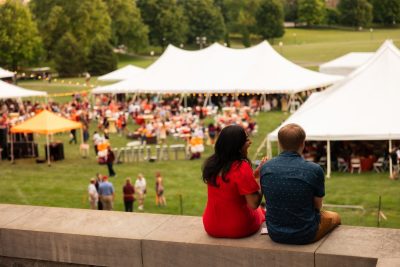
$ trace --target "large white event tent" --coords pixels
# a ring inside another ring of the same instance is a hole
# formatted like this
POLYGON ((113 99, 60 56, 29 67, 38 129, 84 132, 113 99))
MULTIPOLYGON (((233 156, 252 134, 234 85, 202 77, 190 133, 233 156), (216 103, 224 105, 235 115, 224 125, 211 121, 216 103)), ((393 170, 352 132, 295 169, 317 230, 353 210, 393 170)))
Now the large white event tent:
POLYGON ((319 72, 326 74, 339 75, 346 76, 359 67, 366 63, 374 54, 373 52, 351 52, 333 60, 320 65, 319 68, 319 72))
POLYGON ((14 77, 15 74, 13 72, 6 70, 2 68, 0 68, 0 79, 5 78, 10 78, 14 77))
POLYGON ((181 94, 202 93, 206 94, 221 93, 259 93, 266 94, 277 93, 294 94, 303 91, 328 86, 342 79, 342 76, 328 75, 309 70, 295 64, 286 59, 273 49, 268 42, 264 41, 253 47, 242 49, 231 49, 216 43, 204 49, 196 51, 188 51, 169 45, 166 50, 157 61, 147 68, 141 75, 112 85, 95 88, 92 93, 96 94, 103 93, 164 93, 181 94))
POLYGON ((43 96, 47 96, 47 93, 42 91, 28 90, 6 82, 0 81, 0 99, 16 98, 29 97, 43 96))
POLYGON ((141 74, 144 70, 145 69, 132 65, 128 65, 126 66, 121 68, 104 75, 98 77, 98 80, 103 81, 120 81, 128 79, 132 77, 134 77, 141 74))
POLYGON ((362 66, 352 73, 344 80, 322 92, 313 94, 301 107, 280 126, 267 136, 267 147, 268 153, 271 157, 271 141, 276 141, 278 132, 281 127, 290 123, 296 123, 304 128, 307 136, 306 140, 314 140, 327 141, 327 177, 330 177, 331 169, 330 141, 349 140, 389 140, 389 151, 392 151, 392 140, 400 140, 400 125, 397 120, 398 108, 398 102, 400 98, 400 52, 391 41, 386 41, 370 59, 362 66))

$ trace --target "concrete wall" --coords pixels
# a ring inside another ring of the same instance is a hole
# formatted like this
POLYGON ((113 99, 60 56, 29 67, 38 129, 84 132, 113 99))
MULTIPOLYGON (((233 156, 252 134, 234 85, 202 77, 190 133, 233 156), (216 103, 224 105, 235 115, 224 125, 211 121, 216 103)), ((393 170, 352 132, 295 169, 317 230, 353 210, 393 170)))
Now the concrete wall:
POLYGON ((242 239, 216 239, 210 237, 204 232, 201 217, 144 214, 43 207, 0 204, 0 267, 75 266, 185 266, 193 267, 200 266, 308 266, 377 266, 382 267, 400 266, 400 230, 359 227, 340 226, 328 236, 316 243, 302 246, 277 244, 271 241, 268 236, 258 234, 242 239))

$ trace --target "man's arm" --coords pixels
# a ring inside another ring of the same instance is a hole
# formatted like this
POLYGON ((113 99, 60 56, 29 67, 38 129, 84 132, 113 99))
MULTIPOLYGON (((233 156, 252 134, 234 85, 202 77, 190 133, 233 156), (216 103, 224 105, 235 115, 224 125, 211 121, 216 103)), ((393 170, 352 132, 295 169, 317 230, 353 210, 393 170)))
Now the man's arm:
POLYGON ((321 210, 323 201, 323 197, 314 197, 314 208, 318 210, 321 210))

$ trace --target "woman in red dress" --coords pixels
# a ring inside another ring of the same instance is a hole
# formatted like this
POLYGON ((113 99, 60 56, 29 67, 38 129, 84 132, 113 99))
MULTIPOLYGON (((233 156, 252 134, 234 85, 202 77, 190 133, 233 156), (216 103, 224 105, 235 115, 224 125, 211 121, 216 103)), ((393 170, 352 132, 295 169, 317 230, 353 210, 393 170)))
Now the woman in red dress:
POLYGON ((265 219, 259 206, 262 198, 259 183, 256 179, 259 179, 259 167, 253 172, 250 162, 247 156, 248 150, 251 143, 245 131, 241 126, 235 125, 231 125, 224 128, 221 132, 215 144, 215 153, 206 160, 203 166, 202 171, 203 181, 207 184, 208 190, 208 198, 206 207, 203 216, 203 224, 206 231, 209 235, 214 237, 237 238, 245 237, 253 234, 258 231, 262 223, 265 219))

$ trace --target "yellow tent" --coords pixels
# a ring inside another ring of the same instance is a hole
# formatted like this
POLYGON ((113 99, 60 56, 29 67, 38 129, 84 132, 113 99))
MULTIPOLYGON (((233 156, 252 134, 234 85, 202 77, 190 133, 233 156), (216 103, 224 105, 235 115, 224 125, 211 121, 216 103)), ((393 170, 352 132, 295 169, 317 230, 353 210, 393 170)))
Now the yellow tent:
MULTIPOLYGON (((33 133, 46 134, 47 151, 48 159, 48 163, 50 164, 49 139, 49 135, 60 132, 68 131, 74 129, 82 128, 82 124, 62 117, 56 114, 46 110, 44 110, 35 116, 11 128, 11 133, 33 133)), ((14 160, 14 156, 12 150, 12 159, 14 160)), ((13 150, 13 146, 11 146, 12 149, 13 150)))

